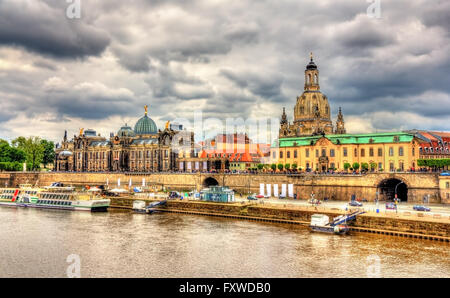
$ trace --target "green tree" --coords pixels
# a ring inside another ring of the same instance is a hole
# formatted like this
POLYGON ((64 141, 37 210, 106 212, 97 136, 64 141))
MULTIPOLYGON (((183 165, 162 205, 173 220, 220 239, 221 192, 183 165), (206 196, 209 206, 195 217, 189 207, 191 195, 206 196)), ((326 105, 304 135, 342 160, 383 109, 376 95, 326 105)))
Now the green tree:
POLYGON ((17 162, 21 163, 25 162, 26 159, 25 152, 16 148, 10 146, 8 142, 3 140, 0 140, 0 162, 17 162))
POLYGON ((287 170, 289 170, 291 167, 292 166, 288 163, 284 165, 284 168, 287 170))
POLYGON ((297 170, 298 166, 295 162, 292 166, 293 171, 294 170, 297 170))
POLYGON ((44 155, 45 148, 41 143, 41 139, 38 137, 30 137, 28 138, 20 137, 12 141, 12 145, 18 149, 24 151, 26 155, 26 159, 27 163, 31 165, 31 170, 35 170, 40 168, 40 164, 42 163, 44 155))
POLYGON ((370 163, 370 169, 373 171, 376 169, 377 165, 375 162, 371 162, 373 163, 370 163))
POLYGON ((348 170, 349 169, 351 168, 351 164, 347 162, 345 163, 344 164, 344 168, 347 172, 348 170))
POLYGON ((352 166, 352 167, 354 170, 358 170, 360 168, 360 164, 358 162, 354 162, 352 166))
POLYGON ((47 165, 47 164, 51 164, 54 163, 55 158, 55 154, 54 147, 55 147, 54 142, 45 140, 46 139, 42 139, 41 142, 41 144, 44 148, 43 157, 42 162, 44 166, 45 169, 47 165))
POLYGON ((367 171, 369 168, 369 164, 364 162, 362 163, 361 164, 361 168, 363 171, 367 171))
POLYGON ((275 164, 271 164, 271 169, 274 171, 276 171, 277 165, 275 164))
POLYGON ((279 165, 278 163, 278 168, 281 172, 283 170, 284 166, 284 165, 280 163, 279 165))

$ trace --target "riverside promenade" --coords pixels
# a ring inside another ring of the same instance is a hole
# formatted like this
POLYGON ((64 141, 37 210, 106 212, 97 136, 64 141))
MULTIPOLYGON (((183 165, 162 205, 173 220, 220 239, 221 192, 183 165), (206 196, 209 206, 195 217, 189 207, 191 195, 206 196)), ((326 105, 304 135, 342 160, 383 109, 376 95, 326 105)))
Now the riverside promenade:
MULTIPOLYGON (((327 215, 331 218, 356 209, 350 209, 347 211, 334 207, 320 206, 302 206, 288 203, 284 204, 275 204, 262 201, 256 202, 247 202, 243 201, 232 203, 223 203, 207 202, 195 200, 180 200, 168 200, 166 207, 160 208, 160 212, 168 212, 220 217, 237 219, 299 225, 305 227, 309 225, 312 214, 318 213, 327 215)), ((404 213, 386 212, 378 213, 369 211, 357 217, 355 221, 351 223, 351 231, 356 232, 373 233, 377 234, 440 241, 450 243, 450 218, 447 216, 438 216, 422 213, 417 214, 411 213, 404 213)), ((135 199, 131 197, 111 197, 111 208, 131 209, 135 199)), ((147 204, 157 200, 148 198, 149 199, 137 198, 147 202, 147 204)))

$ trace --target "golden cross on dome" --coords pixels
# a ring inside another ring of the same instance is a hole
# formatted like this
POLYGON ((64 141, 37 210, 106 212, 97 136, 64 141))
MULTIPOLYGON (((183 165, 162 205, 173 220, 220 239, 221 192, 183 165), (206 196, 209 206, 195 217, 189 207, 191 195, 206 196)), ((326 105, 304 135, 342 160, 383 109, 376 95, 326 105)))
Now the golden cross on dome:
POLYGON ((146 104, 144 107, 145 111, 145 115, 149 114, 148 113, 148 107, 146 104))
POLYGON ((314 53, 310 52, 310 56, 311 62, 313 59, 313 54, 314 53))

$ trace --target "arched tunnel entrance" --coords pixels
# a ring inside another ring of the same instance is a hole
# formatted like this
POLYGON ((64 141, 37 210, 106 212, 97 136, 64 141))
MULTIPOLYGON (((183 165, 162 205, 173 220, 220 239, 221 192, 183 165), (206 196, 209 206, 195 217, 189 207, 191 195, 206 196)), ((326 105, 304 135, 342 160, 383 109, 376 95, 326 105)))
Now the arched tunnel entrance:
POLYGON ((380 182, 378 186, 377 190, 379 194, 379 198, 380 200, 391 201, 395 198, 395 189, 397 186, 397 196, 401 201, 406 202, 408 199, 408 186, 402 181, 398 179, 392 178, 388 179, 386 179, 380 182))
POLYGON ((218 181, 215 178, 209 177, 204 180, 203 185, 205 187, 215 186, 219 185, 218 181))

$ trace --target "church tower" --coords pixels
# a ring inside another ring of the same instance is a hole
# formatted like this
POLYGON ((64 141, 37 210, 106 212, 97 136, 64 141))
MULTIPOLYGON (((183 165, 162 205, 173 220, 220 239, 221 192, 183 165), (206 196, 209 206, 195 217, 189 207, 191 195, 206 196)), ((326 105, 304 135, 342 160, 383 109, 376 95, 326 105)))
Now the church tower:
POLYGON ((305 78, 304 91, 302 95, 297 97, 297 101, 294 110, 294 122, 296 134, 298 136, 302 136, 322 134, 333 134, 333 127, 330 115, 330 108, 328 98, 320 92, 319 77, 319 70, 313 59, 312 52, 310 56, 310 61, 307 65, 305 71, 305 78))
POLYGON ((341 109, 341 107, 339 107, 338 118, 337 116, 336 127, 335 134, 346 134, 346 130, 345 129, 343 115, 341 109))

